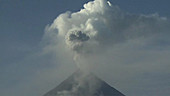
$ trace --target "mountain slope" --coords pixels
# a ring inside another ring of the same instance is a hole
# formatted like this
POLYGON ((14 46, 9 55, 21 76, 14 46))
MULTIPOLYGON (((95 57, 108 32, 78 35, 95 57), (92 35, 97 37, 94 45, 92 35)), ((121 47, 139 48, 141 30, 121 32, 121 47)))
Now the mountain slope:
POLYGON ((91 73, 85 73, 82 71, 79 70, 77 71, 71 75, 68 79, 65 80, 55 88, 50 91, 43 96, 126 96, 124 95, 120 92, 114 88, 109 85, 105 82, 100 79, 93 74, 91 73))

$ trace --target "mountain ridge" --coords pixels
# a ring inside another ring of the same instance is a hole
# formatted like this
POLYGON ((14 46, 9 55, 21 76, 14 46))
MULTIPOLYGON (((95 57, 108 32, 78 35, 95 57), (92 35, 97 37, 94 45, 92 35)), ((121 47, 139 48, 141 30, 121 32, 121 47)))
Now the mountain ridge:
POLYGON ((126 96, 120 92, 116 89, 112 87, 104 81, 99 78, 92 73, 88 72, 84 72, 80 70, 77 71, 72 74, 72 75, 62 82, 56 87, 45 94, 42 96, 126 96))

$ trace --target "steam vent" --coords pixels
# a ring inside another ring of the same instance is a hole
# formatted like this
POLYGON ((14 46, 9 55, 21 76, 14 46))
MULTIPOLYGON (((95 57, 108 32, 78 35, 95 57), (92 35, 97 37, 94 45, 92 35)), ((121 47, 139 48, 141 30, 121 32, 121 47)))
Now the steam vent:
POLYGON ((70 76, 70 77, 65 80, 55 88, 51 90, 44 95, 42 96, 126 96, 124 95, 120 92, 114 88, 109 85, 105 82, 100 79, 93 74, 91 73, 85 73, 79 70, 77 71, 70 76))

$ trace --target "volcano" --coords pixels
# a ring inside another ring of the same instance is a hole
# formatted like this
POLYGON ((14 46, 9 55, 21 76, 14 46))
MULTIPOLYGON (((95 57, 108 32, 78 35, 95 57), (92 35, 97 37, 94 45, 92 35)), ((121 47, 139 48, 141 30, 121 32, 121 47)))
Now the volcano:
POLYGON ((106 83, 106 82, 102 80, 93 74, 89 72, 84 72, 79 70, 75 72, 70 76, 70 77, 65 80, 55 88, 51 90, 44 95, 42 96, 126 96, 124 95, 120 92, 106 83))

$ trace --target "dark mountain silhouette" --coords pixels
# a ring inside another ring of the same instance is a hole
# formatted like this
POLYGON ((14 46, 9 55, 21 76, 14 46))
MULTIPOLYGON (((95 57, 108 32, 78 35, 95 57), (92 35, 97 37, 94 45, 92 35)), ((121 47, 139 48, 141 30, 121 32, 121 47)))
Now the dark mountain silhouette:
POLYGON ((79 70, 77 71, 71 75, 68 79, 65 80, 55 88, 45 94, 44 96, 126 96, 124 95, 120 92, 114 88, 109 85, 105 82, 94 75, 95 74, 89 73, 85 73, 82 71, 79 70))

